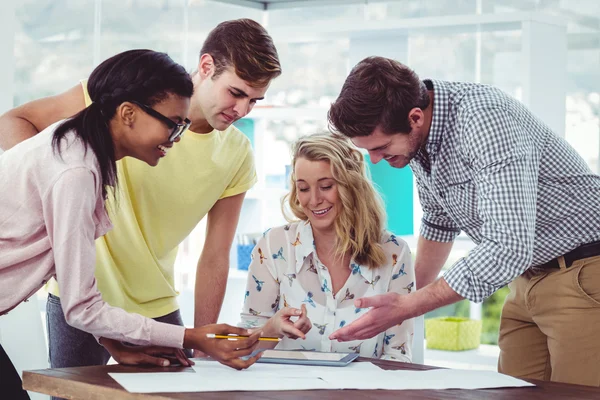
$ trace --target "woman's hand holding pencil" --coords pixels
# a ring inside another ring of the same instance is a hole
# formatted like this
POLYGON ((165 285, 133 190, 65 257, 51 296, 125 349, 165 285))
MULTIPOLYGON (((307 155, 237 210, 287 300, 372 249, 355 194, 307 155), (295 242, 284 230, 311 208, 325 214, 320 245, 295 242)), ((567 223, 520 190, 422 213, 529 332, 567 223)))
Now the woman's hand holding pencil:
POLYGON ((184 348, 190 348, 199 350, 223 364, 239 370, 247 368, 253 364, 260 358, 260 354, 247 359, 240 358, 248 356, 256 349, 262 332, 258 331, 253 333, 246 329, 236 327, 225 324, 210 324, 199 328, 189 329, 185 329, 184 344, 184 348), (214 340, 217 336, 225 336, 228 340, 214 340))

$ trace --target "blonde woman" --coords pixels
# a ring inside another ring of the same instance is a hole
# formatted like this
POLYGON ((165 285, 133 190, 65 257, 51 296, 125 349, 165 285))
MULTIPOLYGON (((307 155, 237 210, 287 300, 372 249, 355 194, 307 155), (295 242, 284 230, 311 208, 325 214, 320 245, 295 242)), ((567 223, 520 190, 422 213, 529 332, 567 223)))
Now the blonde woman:
POLYGON ((273 228, 264 233, 252 253, 253 259, 249 267, 248 282, 241 319, 244 326, 260 328, 263 336, 275 336, 283 338, 276 348, 342 352, 358 352, 362 356, 410 362, 413 327, 413 320, 408 320, 370 339, 344 343, 329 340, 329 334, 361 317, 367 310, 354 307, 354 299, 392 292, 406 294, 414 290, 414 271, 408 246, 405 242, 385 230, 385 213, 381 201, 368 176, 363 156, 346 138, 324 134, 316 134, 299 139, 293 147, 291 191, 284 199, 293 214, 289 225, 273 228))

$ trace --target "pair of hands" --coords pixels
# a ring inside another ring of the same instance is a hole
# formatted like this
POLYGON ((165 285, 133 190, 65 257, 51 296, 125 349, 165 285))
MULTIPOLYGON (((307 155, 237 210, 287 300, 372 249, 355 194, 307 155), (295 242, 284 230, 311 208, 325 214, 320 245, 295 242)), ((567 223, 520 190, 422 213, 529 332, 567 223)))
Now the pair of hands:
MULTIPOLYGON (((248 356, 256 349, 259 343, 258 338, 262 335, 260 330, 253 332, 247 329, 235 327, 225 324, 211 324, 199 328, 185 329, 184 348, 190 348, 200 352, 204 356, 208 356, 223 364, 238 370, 247 368, 253 364, 260 358, 260 354, 246 359, 240 358, 248 356), (241 339, 232 340, 208 338, 208 333, 220 335, 232 334, 250 337, 241 339)), ((100 342, 118 363, 130 365, 155 365, 165 367, 170 365, 175 360, 183 366, 190 366, 195 363, 187 357, 182 349, 177 349, 159 346, 130 346, 117 341, 101 337, 100 342)))
POLYGON ((302 304, 301 309, 285 307, 280 310, 268 320, 266 324, 260 329, 262 336, 277 337, 281 338, 285 336, 292 339, 304 339, 306 338, 305 334, 309 332, 313 325, 307 315, 306 305, 302 304), (296 317, 298 318, 294 321, 290 318, 296 317))
POLYGON ((391 292, 375 296, 362 298, 355 301, 355 306, 359 308, 371 308, 371 310, 347 326, 337 330, 329 336, 329 340, 347 341, 368 339, 408 319, 416 317, 438 308, 466 299, 452 289, 443 277, 417 290, 407 295, 391 292))
MULTIPOLYGON (((287 337, 294 339, 305 339, 305 335, 313 326, 307 315, 306 305, 302 304, 301 309, 286 307, 280 310, 260 329, 253 331, 224 324, 214 324, 192 329, 186 329, 184 344, 184 348, 192 348, 224 364, 236 369, 246 369, 259 359, 259 355, 244 360, 240 358, 250 355, 258 346, 260 336, 287 337), (212 333, 226 335, 231 333, 249 337, 244 339, 230 340, 206 338, 206 333, 212 333), (294 322, 291 317, 298 317, 294 322)), ((404 321, 407 311, 406 296, 391 292, 386 294, 355 300, 355 306, 359 308, 372 308, 371 310, 352 323, 332 333, 329 339, 341 341, 362 340, 370 338, 404 321)), ((104 338, 100 341, 118 363, 134 365, 145 364, 161 366, 170 366, 169 358, 178 360, 183 366, 193 365, 193 361, 189 360, 181 349, 175 349, 157 346, 133 347, 124 345, 116 341, 104 338)))
MULTIPOLYGON (((371 310, 347 326, 339 329, 330 335, 330 340, 347 341, 369 339, 394 326, 402 323, 405 319, 407 309, 406 296, 392 292, 386 294, 358 299, 354 302, 357 308, 371 308, 371 310)), ((263 336, 298 338, 305 339, 305 334, 312 328, 312 324, 307 315, 306 305, 302 304, 301 309, 286 307, 278 311, 261 329, 263 336), (298 317, 297 321, 292 321, 290 317, 298 317)))
POLYGON ((392 292, 389 292, 385 294, 357 299, 354 303, 357 308, 370 308, 372 309, 350 324, 333 332, 329 337, 330 340, 337 340, 341 342, 356 340, 363 340, 371 338, 388 329, 403 322, 408 316, 409 307, 407 303, 407 296, 392 292))
POLYGON ((105 338, 101 338, 100 343, 111 355, 119 364, 132 365, 154 365, 164 367, 168 367, 175 361, 179 363, 183 366, 190 366, 194 364, 193 360, 189 360, 182 349, 178 349, 160 346, 135 346, 127 345, 115 340, 105 338))
POLYGON ((258 355, 248 360, 241 360, 238 358, 250 354, 259 344, 258 340, 261 336, 276 337, 288 337, 294 339, 300 338, 305 339, 305 334, 312 328, 312 324, 307 315, 306 305, 302 305, 300 309, 285 307, 277 312, 262 328, 254 330, 247 330, 240 328, 236 328, 225 325, 209 325, 210 328, 208 333, 218 333, 222 334, 233 333, 240 335, 251 335, 246 339, 234 342, 225 340, 216 340, 212 339, 210 343, 214 346, 208 350, 204 348, 198 348, 194 350, 194 357, 200 357, 209 356, 218 360, 224 364, 239 369, 246 368, 254 363, 260 356, 258 355), (291 318, 297 317, 294 322, 291 318))

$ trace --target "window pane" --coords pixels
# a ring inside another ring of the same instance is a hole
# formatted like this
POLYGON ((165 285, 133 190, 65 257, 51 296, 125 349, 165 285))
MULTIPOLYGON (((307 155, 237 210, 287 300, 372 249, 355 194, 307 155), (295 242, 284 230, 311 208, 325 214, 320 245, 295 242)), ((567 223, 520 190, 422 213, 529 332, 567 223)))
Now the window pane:
POLYGON ((168 53, 177 62, 182 62, 184 51, 184 3, 180 0, 151 0, 137 1, 103 0, 101 10, 101 30, 100 59, 103 60, 123 51, 131 49, 141 49, 145 48, 168 53))
POLYGON ((15 106, 42 97, 56 94, 76 85, 79 78, 85 78, 91 71, 93 64, 93 43, 94 11, 93 2, 84 2, 77 0, 25 0, 18 2, 15 12, 17 18, 15 37, 15 87, 14 102, 15 106))
POLYGON ((282 66, 283 74, 274 81, 269 90, 269 102, 277 106, 314 107, 328 107, 337 97, 346 77, 349 41, 344 40, 310 43, 276 43, 282 66))
POLYGON ((594 172, 599 174, 600 168, 598 160, 600 128, 598 116, 600 112, 600 73, 598 53, 598 48, 586 48, 587 44, 573 40, 571 43, 573 47, 568 52, 568 61, 567 68, 568 74, 566 108, 566 123, 565 138, 579 153, 594 172))

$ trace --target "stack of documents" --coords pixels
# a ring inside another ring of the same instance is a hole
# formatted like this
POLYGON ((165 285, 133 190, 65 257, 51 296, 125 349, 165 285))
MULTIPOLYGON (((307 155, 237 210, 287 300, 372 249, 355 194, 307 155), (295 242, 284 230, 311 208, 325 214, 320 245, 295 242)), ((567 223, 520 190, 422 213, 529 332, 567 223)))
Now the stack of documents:
POLYGON ((441 369, 424 371, 384 370, 371 363, 365 362, 355 362, 346 367, 326 367, 261 364, 255 364, 247 370, 237 371, 213 361, 197 361, 192 370, 179 372, 137 373, 110 373, 109 375, 129 392, 142 393, 241 391, 288 391, 295 390, 360 389, 366 390, 373 389, 395 390, 420 389, 474 389, 535 386, 530 383, 505 375, 490 371, 441 369))

